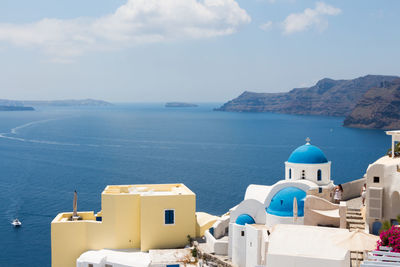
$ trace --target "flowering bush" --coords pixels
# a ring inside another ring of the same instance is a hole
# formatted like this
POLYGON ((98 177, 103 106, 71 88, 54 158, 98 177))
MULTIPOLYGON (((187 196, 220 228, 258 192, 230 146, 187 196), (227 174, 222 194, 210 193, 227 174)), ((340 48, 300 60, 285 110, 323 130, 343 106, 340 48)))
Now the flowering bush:
POLYGON ((380 234, 380 239, 377 243, 377 249, 379 250, 380 245, 381 246, 387 246, 391 247, 393 252, 400 252, 400 228, 395 225, 391 226, 389 230, 383 231, 380 234))

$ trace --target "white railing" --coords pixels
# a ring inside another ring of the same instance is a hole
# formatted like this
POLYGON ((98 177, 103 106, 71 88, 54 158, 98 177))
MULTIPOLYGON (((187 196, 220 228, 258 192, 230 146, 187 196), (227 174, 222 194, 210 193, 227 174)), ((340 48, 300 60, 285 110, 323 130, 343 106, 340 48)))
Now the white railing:
POLYGON ((373 251, 368 253, 366 258, 361 265, 361 267, 377 267, 396 266, 400 266, 400 253, 393 252, 379 251, 373 251))

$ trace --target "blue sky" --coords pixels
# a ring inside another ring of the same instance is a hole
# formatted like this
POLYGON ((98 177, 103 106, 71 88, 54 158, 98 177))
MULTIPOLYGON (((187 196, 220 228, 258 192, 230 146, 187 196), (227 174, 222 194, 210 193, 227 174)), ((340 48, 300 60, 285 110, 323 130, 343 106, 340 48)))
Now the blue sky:
POLYGON ((223 102, 235 97, 244 91, 267 92, 287 91, 295 87, 308 86, 325 77, 345 79, 371 74, 400 75, 400 24, 399 20, 400 2, 395 0, 379 1, 354 0, 318 1, 278 0, 111 0, 59 1, 41 0, 2 0, 0 6, 0 98, 21 99, 40 99, 95 98, 118 102, 190 101, 197 102, 214 101, 223 102))

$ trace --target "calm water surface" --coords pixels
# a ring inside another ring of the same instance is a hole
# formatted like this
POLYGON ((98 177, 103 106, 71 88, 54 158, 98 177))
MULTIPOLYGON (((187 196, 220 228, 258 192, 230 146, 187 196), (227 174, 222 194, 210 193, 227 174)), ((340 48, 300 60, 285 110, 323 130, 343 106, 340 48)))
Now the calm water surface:
POLYGON ((390 145, 390 140, 383 131, 351 129, 341 127, 343 118, 270 114, 235 113, 213 112, 212 108, 219 104, 203 104, 200 108, 167 109, 161 104, 136 104, 97 108, 40 108, 34 112, 0 112, 0 202, 0 266, 50 266, 50 222, 59 212, 71 211, 73 194, 75 188, 79 195, 78 209, 100 211, 100 192, 109 184, 170 183, 183 182, 197 194, 197 210, 220 215, 242 200, 247 186, 252 183, 269 185, 284 177, 284 163, 295 148, 305 143, 305 138, 309 136, 314 144, 321 148, 332 163, 332 176, 337 184, 362 177, 368 165, 383 154, 390 145), (20 229, 15 229, 9 224, 16 216, 24 223, 20 229))

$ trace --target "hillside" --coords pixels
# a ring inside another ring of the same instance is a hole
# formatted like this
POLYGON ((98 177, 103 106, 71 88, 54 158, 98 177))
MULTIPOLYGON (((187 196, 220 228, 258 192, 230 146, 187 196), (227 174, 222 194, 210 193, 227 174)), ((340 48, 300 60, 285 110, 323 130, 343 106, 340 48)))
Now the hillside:
POLYGON ((391 82, 385 82, 381 84, 381 86, 372 88, 366 92, 350 114, 344 121, 344 126, 350 127, 363 128, 386 129, 400 129, 400 78, 391 82))
POLYGON ((306 88, 297 88, 285 93, 261 93, 245 92, 238 97, 226 103, 215 110, 220 111, 249 112, 271 112, 293 114, 305 114, 335 116, 345 116, 351 113, 351 112, 363 95, 371 88, 380 86, 383 82, 388 81, 390 82, 400 77, 393 76, 375 75, 369 75, 350 80, 335 80, 327 78, 320 80, 314 86, 306 88))

